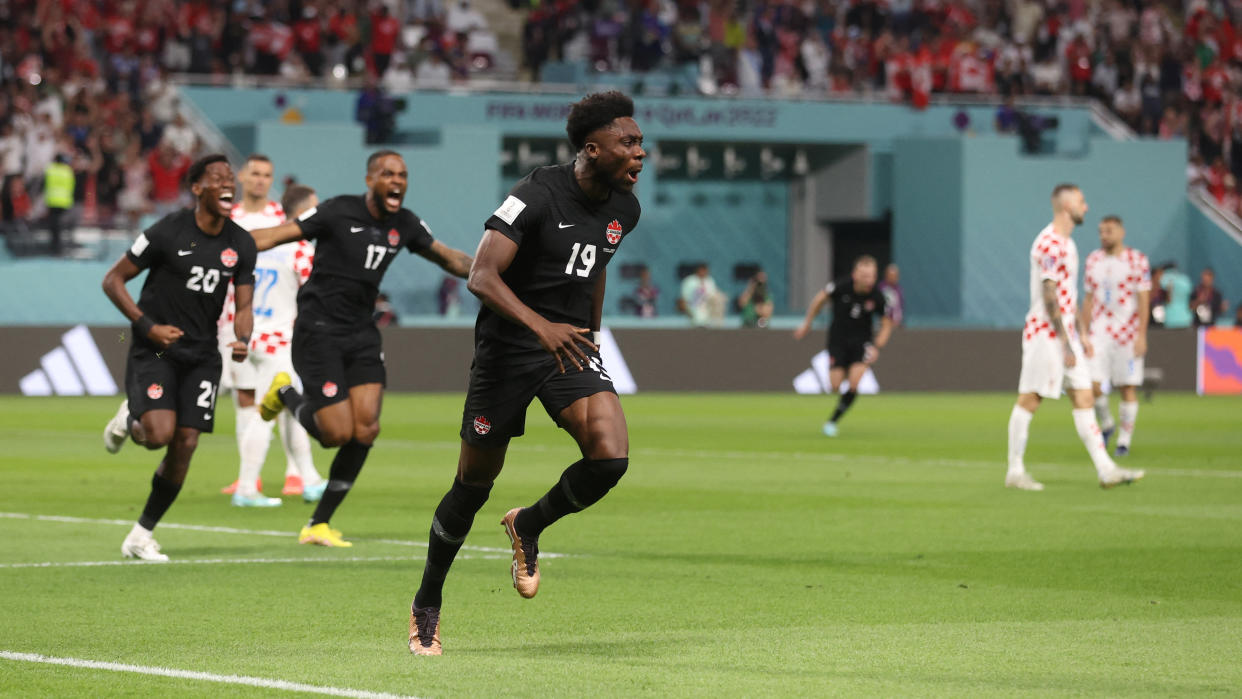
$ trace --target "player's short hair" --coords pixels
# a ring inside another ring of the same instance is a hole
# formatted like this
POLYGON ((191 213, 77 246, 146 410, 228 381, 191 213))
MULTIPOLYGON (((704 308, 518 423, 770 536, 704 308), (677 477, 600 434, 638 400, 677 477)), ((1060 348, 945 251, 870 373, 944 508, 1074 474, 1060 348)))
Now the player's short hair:
POLYGON ((368 158, 366 163, 367 169, 367 173, 370 174, 374 169, 378 161, 385 157, 392 156, 403 157, 402 155, 394 150, 388 149, 384 149, 373 152, 368 158))
POLYGON ((866 264, 879 267, 876 258, 868 254, 863 254, 856 258, 851 268, 854 269, 866 264))
POLYGON ((572 104, 566 126, 566 130, 570 143, 579 151, 585 146, 588 136, 595 131, 608 125, 617 118, 632 117, 634 113, 634 105, 632 99, 619 91, 614 90, 591 94, 572 104))
POLYGON ((1101 220, 1101 223, 1113 223, 1119 226, 1124 226, 1123 222, 1120 216, 1113 214, 1104 216, 1101 220))
POLYGON ((271 159, 266 155, 258 153, 252 153, 247 157, 243 163, 243 165, 249 164, 251 162, 262 162, 270 164, 272 163, 271 159))
POLYGON ((302 206, 312 196, 316 193, 313 187, 305 185, 297 184, 293 184, 286 189, 281 199, 281 205, 283 210, 287 216, 291 216, 293 212, 302 206))
POLYGON ((210 165, 219 162, 228 163, 228 158, 224 154, 216 153, 206 155, 195 161, 190 167, 187 172, 185 180, 186 184, 190 186, 199 182, 210 165))
POLYGON ((1068 183, 1063 183, 1056 185, 1052 191, 1051 198, 1055 200, 1064 192, 1079 190, 1080 189, 1076 184, 1068 183))

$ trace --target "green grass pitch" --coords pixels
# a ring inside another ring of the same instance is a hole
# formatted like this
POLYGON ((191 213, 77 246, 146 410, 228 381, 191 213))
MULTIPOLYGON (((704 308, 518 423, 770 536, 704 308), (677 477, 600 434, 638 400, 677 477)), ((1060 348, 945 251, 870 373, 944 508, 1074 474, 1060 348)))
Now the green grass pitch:
MULTIPOLYGON (((860 398, 833 441, 818 433, 831 401, 820 396, 651 394, 624 398, 631 436, 631 471, 605 501, 548 529, 540 548, 564 556, 542 560, 543 586, 535 600, 521 600, 512 588, 501 517, 508 508, 533 502, 577 456, 572 441, 535 406, 445 588, 442 658, 414 658, 406 650, 408 606, 418 583, 431 513, 455 473, 460 395, 388 395, 381 436, 357 485, 332 522, 356 543, 352 550, 298 546, 293 536, 311 512, 299 499, 272 510, 239 510, 217 491, 237 474, 231 408, 220 409, 217 434, 203 436, 186 486, 156 534, 174 565, 116 565, 121 541, 142 507, 158 456, 129 444, 116 457, 104 453, 99 432, 116 407, 115 399, 0 399, 0 538, 0 650, 413 696, 717 696, 1238 695, 1242 682, 1242 399, 1160 394, 1141 408, 1130 465, 1149 474, 1139 484, 1103 492, 1073 428, 1067 401, 1047 402, 1033 423, 1027 462, 1048 490, 1031 494, 1002 488, 1010 394, 890 395, 860 398)), ((270 688, 0 659, 0 696, 293 696, 270 688)), ((275 441, 265 472, 268 495, 277 493, 284 460, 275 441)), ((326 474, 328 456, 317 450, 317 466, 326 474)))

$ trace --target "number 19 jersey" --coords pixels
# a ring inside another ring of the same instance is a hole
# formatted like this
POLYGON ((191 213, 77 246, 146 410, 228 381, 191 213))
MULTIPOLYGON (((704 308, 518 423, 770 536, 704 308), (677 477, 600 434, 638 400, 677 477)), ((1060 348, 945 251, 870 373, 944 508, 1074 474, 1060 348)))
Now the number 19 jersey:
MULTIPOLYGON (((515 185, 506 199, 484 224, 486 229, 497 230, 519 246, 514 258, 502 275, 503 281, 523 303, 547 320, 589 328, 595 283, 615 254, 624 237, 637 225, 641 211, 636 195, 614 189, 606 200, 598 202, 589 199, 576 181, 573 163, 537 168, 515 185)), ((547 358, 535 335, 524 326, 511 322, 485 305, 480 309, 475 328, 476 360, 483 362, 527 363, 541 361, 547 358)))

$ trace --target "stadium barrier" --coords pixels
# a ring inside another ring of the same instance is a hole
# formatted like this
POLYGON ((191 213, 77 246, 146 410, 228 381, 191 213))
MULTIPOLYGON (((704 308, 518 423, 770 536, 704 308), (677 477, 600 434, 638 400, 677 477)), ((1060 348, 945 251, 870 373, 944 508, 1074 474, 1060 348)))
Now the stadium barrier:
MULTIPOLYGON (((798 343, 784 330, 659 329, 619 328, 612 334, 616 347, 605 347, 605 365, 619 385, 631 383, 636 391, 794 391, 794 380, 812 367, 812 360, 823 348, 823 330, 798 343), (624 361, 624 369, 609 354, 614 350, 624 361)), ((122 386, 130 333, 128 327, 0 327, 0 353, 9 358, 0 370, 0 393, 36 395, 112 395, 122 386)), ((1015 391, 1020 365, 1020 332, 1016 330, 948 330, 914 329, 898 331, 883 351, 874 373, 880 391, 1015 391)), ((472 329, 465 327, 386 328, 383 333, 390 391, 462 392, 466 388, 472 352, 472 329)), ((1193 330, 1160 330, 1150 332, 1147 365, 1164 390, 1191 391, 1197 389, 1197 333, 1193 330)))

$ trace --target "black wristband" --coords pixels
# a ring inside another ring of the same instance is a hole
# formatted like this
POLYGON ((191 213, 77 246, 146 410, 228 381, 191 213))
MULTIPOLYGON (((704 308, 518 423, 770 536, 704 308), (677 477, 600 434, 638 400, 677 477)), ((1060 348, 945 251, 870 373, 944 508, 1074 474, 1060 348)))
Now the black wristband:
POLYGON ((250 343, 250 336, 242 336, 237 338, 237 340, 248 347, 250 343))
POLYGON ((149 334, 155 323, 148 317, 144 315, 133 322, 133 328, 136 336, 143 338, 148 338, 149 334))

